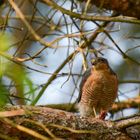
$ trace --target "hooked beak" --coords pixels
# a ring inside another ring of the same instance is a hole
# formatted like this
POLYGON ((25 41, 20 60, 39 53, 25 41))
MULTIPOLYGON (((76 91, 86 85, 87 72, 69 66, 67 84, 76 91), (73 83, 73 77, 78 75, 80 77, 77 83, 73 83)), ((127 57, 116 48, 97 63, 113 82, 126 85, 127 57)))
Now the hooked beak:
POLYGON ((98 62, 94 59, 92 59, 91 62, 92 65, 96 65, 97 63, 98 62))

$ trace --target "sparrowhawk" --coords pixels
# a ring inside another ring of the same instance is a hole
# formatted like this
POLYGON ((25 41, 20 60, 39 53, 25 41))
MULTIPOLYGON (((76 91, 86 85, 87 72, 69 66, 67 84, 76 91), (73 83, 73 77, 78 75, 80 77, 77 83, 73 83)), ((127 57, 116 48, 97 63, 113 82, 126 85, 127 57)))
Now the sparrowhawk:
POLYGON ((108 111, 112 106, 113 103, 117 96, 118 84, 117 76, 116 75, 112 70, 109 65, 107 60, 104 58, 99 57, 95 59, 90 63, 92 63, 92 67, 86 71, 85 72, 83 75, 83 77, 80 86, 80 92, 78 100, 79 103, 78 104, 79 111, 81 116, 95 117, 97 112, 99 114, 99 118, 102 119, 104 119, 108 111))

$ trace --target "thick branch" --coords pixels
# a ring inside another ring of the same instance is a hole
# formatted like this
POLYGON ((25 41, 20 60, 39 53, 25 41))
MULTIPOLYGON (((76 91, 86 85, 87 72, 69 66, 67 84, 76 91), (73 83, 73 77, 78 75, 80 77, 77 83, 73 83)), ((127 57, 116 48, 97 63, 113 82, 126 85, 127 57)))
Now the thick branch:
POLYGON ((16 107, 11 106, 13 107, 8 107, 4 110, 10 110, 12 111, 0 112, 1 119, 0 120, 1 127, 0 128, 0 138, 4 137, 12 139, 17 138, 21 140, 24 139, 41 139, 45 140, 50 139, 72 139, 70 140, 77 139, 82 140, 86 139, 99 140, 132 140, 129 130, 129 135, 127 132, 128 128, 134 126, 140 126, 140 117, 136 116, 132 118, 128 118, 123 120, 115 121, 117 122, 107 121, 103 121, 98 119, 92 118, 81 118, 79 115, 59 110, 43 107, 38 107, 26 106, 16 107), (13 116, 12 114, 13 111, 13 116))
MULTIPOLYGON (((128 16, 140 18, 140 0, 91 0, 91 3, 95 5, 100 8, 104 8, 108 10, 114 10, 125 16, 128 16)), ((86 1, 88 0, 84 0, 86 1)))

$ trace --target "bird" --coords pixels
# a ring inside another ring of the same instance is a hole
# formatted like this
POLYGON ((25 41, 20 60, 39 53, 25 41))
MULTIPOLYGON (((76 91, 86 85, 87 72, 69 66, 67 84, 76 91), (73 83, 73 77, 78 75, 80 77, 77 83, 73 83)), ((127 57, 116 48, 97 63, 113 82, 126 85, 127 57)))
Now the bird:
POLYGON ((84 72, 80 85, 79 90, 79 95, 78 100, 77 98, 79 112, 81 116, 86 117, 96 117, 100 119, 104 120, 107 114, 107 113, 112 106, 117 96, 118 86, 118 80, 117 76, 114 71, 113 71, 109 65, 108 60, 102 57, 97 57, 91 61, 92 66, 84 72))

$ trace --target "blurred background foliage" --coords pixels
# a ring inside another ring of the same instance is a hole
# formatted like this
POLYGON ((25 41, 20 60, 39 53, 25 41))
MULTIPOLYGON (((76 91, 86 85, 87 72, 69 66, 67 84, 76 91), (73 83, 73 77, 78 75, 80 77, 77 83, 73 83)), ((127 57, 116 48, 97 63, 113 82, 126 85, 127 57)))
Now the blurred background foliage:
POLYGON ((7 53, 10 49, 10 45, 12 42, 12 37, 4 32, 2 33, 1 31, 0 38, 0 43, 1 45, 0 50, 0 54, 3 56, 0 56, 0 82, 1 80, 0 85, 0 105, 2 106, 8 104, 6 103, 15 104, 24 104, 27 102, 25 96, 25 92, 27 88, 31 90, 32 90, 32 82, 28 77, 28 76, 25 71, 22 65, 17 64, 13 62, 12 61, 12 56, 7 53), (25 89, 25 85, 27 86, 25 89))
MULTIPOLYGON (((0 105, 13 104, 11 105, 22 104, 33 104, 31 105, 48 104, 71 103, 76 102, 79 92, 79 84, 83 73, 86 68, 91 66, 90 61, 93 58, 97 55, 107 58, 112 68, 117 74, 120 82, 119 91, 118 90, 119 95, 115 102, 127 100, 130 98, 136 97, 140 100, 139 96, 140 92, 140 38, 140 25, 124 23, 118 23, 110 22, 99 30, 98 36, 95 37, 90 44, 86 44, 87 41, 104 22, 95 22, 76 19, 65 14, 56 9, 54 9, 41 0, 14 0, 16 1, 9 0, 9 2, 5 0, 0 10, 0 45, 0 74, 1 78, 0 83, 0 105), (40 40, 38 40, 32 32, 32 30, 42 39, 48 43, 50 43, 50 46, 43 45, 40 40), (84 41, 87 47, 71 56, 84 41), (24 20, 11 3, 14 3, 25 19, 24 20), (103 32, 102 28, 110 35, 114 42, 109 38, 105 32, 103 32), (123 51, 126 56, 121 53, 116 46, 116 44, 123 51), (28 22, 29 26, 24 22, 28 22)), ((58 5, 70 11, 76 12, 85 15, 111 16, 114 12, 105 10, 102 7, 98 8, 93 5, 75 0, 54 0, 58 5)), ((117 118, 122 116, 139 112, 138 108, 134 109, 119 110, 115 117, 117 118)))

